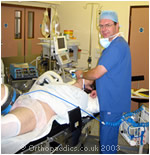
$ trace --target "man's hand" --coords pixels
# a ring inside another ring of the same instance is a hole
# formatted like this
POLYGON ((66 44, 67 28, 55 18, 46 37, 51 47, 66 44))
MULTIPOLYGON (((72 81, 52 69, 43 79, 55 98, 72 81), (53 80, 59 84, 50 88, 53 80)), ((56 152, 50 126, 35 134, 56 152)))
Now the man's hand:
POLYGON ((82 70, 78 70, 75 72, 76 76, 77 79, 81 79, 81 76, 79 75, 83 74, 83 71, 82 70))
POLYGON ((94 90, 90 93, 90 97, 95 98, 96 98, 97 94, 96 90, 94 90))

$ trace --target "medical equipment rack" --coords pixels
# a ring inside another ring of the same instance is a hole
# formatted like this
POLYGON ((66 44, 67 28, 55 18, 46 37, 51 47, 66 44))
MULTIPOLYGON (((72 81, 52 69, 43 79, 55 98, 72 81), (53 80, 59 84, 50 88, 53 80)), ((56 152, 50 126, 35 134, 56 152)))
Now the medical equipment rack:
POLYGON ((139 154, 142 154, 143 150, 143 146, 147 143, 149 143, 149 112, 147 108, 143 106, 141 106, 137 111, 130 113, 126 115, 124 115, 124 119, 121 125, 120 126, 120 133, 123 137, 130 145, 131 146, 138 146, 139 144, 139 154))

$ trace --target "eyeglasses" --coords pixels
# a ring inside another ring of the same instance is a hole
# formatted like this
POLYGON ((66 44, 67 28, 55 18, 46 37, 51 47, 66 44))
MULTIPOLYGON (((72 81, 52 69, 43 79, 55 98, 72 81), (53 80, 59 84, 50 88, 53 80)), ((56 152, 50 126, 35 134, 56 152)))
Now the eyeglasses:
POLYGON ((99 25, 100 30, 101 29, 106 28, 107 29, 111 27, 111 26, 115 24, 107 24, 105 25, 99 25))

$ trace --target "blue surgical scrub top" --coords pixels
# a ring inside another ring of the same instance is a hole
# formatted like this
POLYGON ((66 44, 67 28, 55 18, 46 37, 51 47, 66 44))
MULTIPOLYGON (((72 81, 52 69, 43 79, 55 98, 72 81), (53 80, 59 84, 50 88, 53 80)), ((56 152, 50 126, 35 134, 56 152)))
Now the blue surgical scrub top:
POLYGON ((131 103, 131 56, 130 49, 127 43, 124 39, 123 37, 117 37, 117 38, 113 40, 109 46, 105 49, 103 50, 102 55, 99 60, 98 65, 103 65, 107 70, 107 71, 103 76, 96 80, 96 88, 100 105, 100 111, 114 112, 115 113, 128 112, 130 111, 131 103))

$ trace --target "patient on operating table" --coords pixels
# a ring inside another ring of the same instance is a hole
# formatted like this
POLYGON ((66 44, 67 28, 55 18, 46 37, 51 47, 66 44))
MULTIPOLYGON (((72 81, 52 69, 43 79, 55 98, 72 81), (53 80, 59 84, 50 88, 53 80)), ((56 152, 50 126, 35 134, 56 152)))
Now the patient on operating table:
MULTIPOLYGON (((90 87, 93 82, 94 81, 84 80, 84 84, 82 79, 78 79, 73 85, 70 85, 62 83, 54 83, 39 85, 33 85, 29 92, 29 94, 22 95, 18 97, 18 98, 13 105, 9 113, 8 114, 1 117, 1 135, 2 139, 12 137, 36 130, 44 128, 49 121, 53 116, 58 115, 58 120, 63 117, 64 120, 68 121, 66 115, 67 117, 67 111, 68 111, 74 108, 76 108, 65 102, 58 98, 56 98, 59 97, 71 102, 77 106, 82 107, 80 108, 86 109, 87 107, 87 94, 82 90, 84 86, 87 90, 92 90, 92 88, 90 87), (48 94, 48 92, 53 94, 52 95, 48 94), (30 93, 30 92, 34 92, 35 93, 30 93), (54 95, 58 96, 56 97, 54 95), (37 91, 40 90, 42 91, 37 91), (72 99, 71 101, 69 100, 72 99)), ((5 98, 6 94, 5 93, 7 88, 5 85, 1 85, 1 102, 5 98)), ((62 119, 59 123, 63 123, 62 119)))

